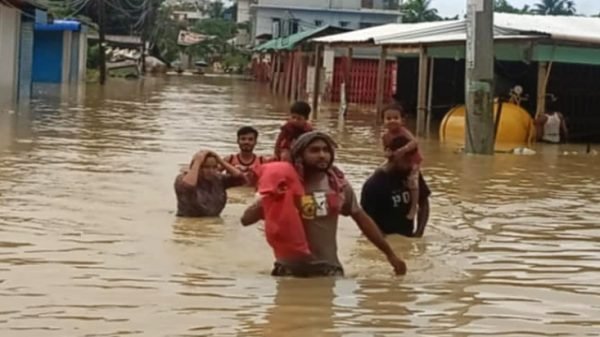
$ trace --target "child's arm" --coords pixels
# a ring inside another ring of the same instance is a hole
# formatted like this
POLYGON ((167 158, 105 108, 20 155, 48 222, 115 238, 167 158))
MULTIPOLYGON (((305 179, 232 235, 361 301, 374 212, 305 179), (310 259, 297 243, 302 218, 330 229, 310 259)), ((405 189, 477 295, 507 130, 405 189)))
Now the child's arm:
POLYGON ((418 148, 418 142, 416 138, 407 128, 403 128, 402 131, 402 135, 409 139, 410 141, 404 146, 396 151, 395 150, 395 154, 405 154, 414 150, 418 148))
POLYGON ((391 150, 390 150, 388 146, 389 142, 387 134, 383 134, 381 138, 382 148, 383 146, 384 154, 385 158, 390 158, 393 154, 391 150))

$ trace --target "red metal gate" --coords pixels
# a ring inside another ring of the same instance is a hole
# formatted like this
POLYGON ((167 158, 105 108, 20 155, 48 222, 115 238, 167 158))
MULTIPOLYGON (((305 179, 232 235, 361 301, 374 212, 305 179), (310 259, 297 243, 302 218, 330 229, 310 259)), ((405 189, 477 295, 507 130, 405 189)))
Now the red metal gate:
MULTIPOLYGON (((350 86, 346 89, 348 102, 360 104, 375 104, 376 100, 377 73, 379 60, 371 59, 352 59, 350 75, 350 86)), ((344 78, 344 71, 348 59, 345 57, 336 57, 334 64, 333 86, 331 89, 331 100, 339 103, 341 84, 344 78)), ((396 61, 387 61, 386 64, 384 86, 384 102, 389 104, 396 90, 396 61)))

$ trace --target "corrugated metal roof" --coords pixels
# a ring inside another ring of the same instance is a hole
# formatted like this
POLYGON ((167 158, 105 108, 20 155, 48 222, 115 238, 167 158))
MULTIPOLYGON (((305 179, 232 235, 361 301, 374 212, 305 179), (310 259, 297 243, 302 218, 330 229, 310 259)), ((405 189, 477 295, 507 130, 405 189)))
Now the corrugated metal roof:
MULTIPOLYGON (((542 16, 495 13, 494 20, 494 32, 496 39, 525 39, 548 38, 559 40, 600 44, 600 19, 583 17, 567 16, 542 16)), ((466 41, 466 20, 455 20, 410 24, 392 24, 314 39, 316 42, 331 44, 358 43, 372 43, 380 45, 427 44, 466 41)))
POLYGON ((392 34, 404 33, 416 29, 424 29, 437 26, 441 22, 424 22, 426 23, 404 24, 389 24, 367 28, 350 32, 323 37, 315 39, 316 42, 323 43, 363 43, 370 42, 374 39, 392 34))
MULTIPOLYGON (((441 43, 456 43, 460 42, 464 43, 466 40, 466 33, 452 33, 448 34, 443 34, 431 36, 422 37, 418 38, 404 39, 399 40, 397 39, 386 41, 382 41, 377 44, 379 45, 398 45, 396 46, 407 45, 434 44, 441 43)), ((530 40, 535 39, 541 36, 529 35, 496 35, 494 40, 530 40)))
POLYGON ((554 39, 581 42, 600 43, 600 19, 587 17, 573 16, 555 16, 525 15, 496 13, 494 17, 494 24, 500 27, 517 30, 523 33, 536 33, 547 34, 554 39))
MULTIPOLYGON (((406 45, 429 44, 442 43, 461 42, 465 42, 467 38, 466 29, 466 21, 462 20, 451 22, 437 22, 439 23, 426 29, 414 30, 397 34, 391 34, 384 36, 380 36, 373 39, 374 42, 379 45, 406 45)), ((547 35, 522 35, 520 31, 514 29, 510 29, 494 26, 494 35, 496 40, 521 39, 533 39, 543 37, 547 37, 547 35)))
POLYGON ((272 50, 292 50, 300 43, 316 35, 326 31, 331 30, 337 32, 346 30, 347 29, 326 25, 317 28, 299 32, 295 34, 280 38, 273 39, 262 44, 253 49, 258 52, 262 52, 272 50))

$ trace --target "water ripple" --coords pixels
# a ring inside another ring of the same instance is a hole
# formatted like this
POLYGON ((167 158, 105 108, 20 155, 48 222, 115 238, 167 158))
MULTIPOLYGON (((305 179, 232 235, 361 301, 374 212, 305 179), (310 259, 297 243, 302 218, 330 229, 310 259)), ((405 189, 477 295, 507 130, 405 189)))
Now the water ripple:
MULTIPOLYGON (((272 97, 268 88, 251 82, 209 76, 111 82, 106 88, 87 86, 85 94, 60 99, 45 88, 30 110, 0 116, 0 335, 12 336, 233 336, 599 336, 600 299, 600 231, 597 220, 600 214, 599 156, 562 156, 559 147, 540 147, 538 156, 471 157, 456 153, 455 149, 425 139, 421 143, 425 157, 424 174, 433 192, 431 220, 425 239, 388 238, 392 246, 408 263, 410 274, 396 279, 383 257, 348 219, 340 221, 339 248, 348 278, 311 280, 274 279, 269 276, 272 258, 261 227, 241 228, 238 217, 254 194, 249 190, 231 190, 231 200, 222 216, 215 219, 179 219, 174 217, 173 177, 198 149, 208 148, 224 155, 236 151, 235 132, 241 125, 254 125, 260 132, 258 151, 268 155, 290 103, 272 97)), ((345 125, 338 125, 334 108, 325 107, 314 126, 329 131, 340 144, 337 159, 357 192, 370 173, 382 162, 378 128, 369 112, 353 113, 345 125)))

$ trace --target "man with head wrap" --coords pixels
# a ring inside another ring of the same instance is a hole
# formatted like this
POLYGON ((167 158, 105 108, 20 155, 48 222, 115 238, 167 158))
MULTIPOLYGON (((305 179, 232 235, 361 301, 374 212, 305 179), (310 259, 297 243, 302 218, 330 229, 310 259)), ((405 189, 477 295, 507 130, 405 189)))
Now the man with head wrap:
MULTIPOLYGON (((311 276, 343 276, 343 269, 337 254, 337 235, 338 219, 340 215, 351 217, 366 237, 383 252, 394 269, 396 274, 406 274, 406 264, 397 257, 374 222, 360 207, 355 194, 351 186, 345 179, 342 173, 333 165, 336 145, 332 138, 321 132, 314 131, 302 135, 294 144, 291 150, 291 159, 304 185, 305 193, 301 201, 301 214, 311 252, 319 260, 324 261, 327 268, 319 268, 314 270, 311 276)), ((260 201, 258 201, 247 209, 241 220, 244 226, 254 224, 263 218, 260 201)), ((294 275, 293 268, 287 267, 285 261, 276 261, 272 275, 277 276, 287 276, 294 275)))

